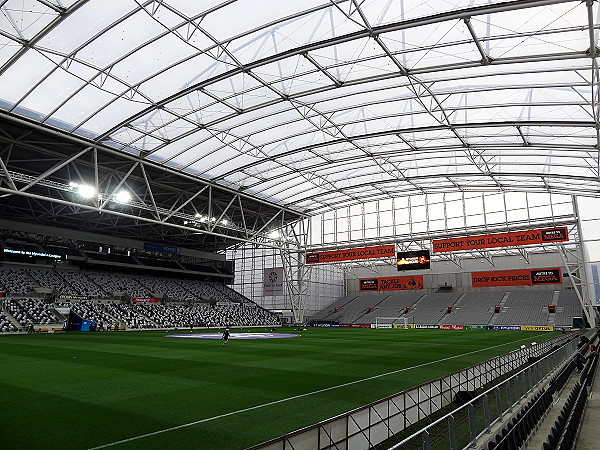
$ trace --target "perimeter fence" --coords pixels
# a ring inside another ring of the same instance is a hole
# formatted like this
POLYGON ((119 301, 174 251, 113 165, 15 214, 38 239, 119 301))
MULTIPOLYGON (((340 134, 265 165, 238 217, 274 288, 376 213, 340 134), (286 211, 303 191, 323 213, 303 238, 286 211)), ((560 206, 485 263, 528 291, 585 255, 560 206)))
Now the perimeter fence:
POLYGON ((251 450, 362 450, 374 448, 385 442, 380 448, 409 449, 462 449, 473 445, 478 437, 489 432, 492 426, 515 407, 521 399, 562 363, 572 357, 576 349, 578 333, 569 333, 541 343, 524 347, 430 382, 407 390, 381 400, 251 448, 251 450), (415 429, 415 424, 450 406, 458 398, 467 399, 465 404, 399 442, 398 435, 415 429), (527 364, 524 368, 480 395, 475 396, 475 391, 521 368, 527 364))

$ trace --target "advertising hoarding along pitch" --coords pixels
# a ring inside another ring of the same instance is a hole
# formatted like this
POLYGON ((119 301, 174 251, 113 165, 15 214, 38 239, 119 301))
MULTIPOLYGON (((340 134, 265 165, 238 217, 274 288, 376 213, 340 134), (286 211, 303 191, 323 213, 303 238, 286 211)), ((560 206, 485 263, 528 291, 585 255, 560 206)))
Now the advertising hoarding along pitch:
POLYGON ((408 290, 423 289, 424 284, 423 275, 416 275, 414 276, 406 276, 390 277, 378 278, 360 279, 359 282, 360 291, 379 291, 402 290, 408 290))
POLYGON ((323 252, 307 253, 306 256, 306 264, 346 261, 381 258, 386 257, 394 257, 396 252, 395 249, 395 245, 387 245, 368 247, 349 249, 323 252))
POLYGON ((511 232, 495 234, 473 236, 445 239, 433 240, 432 243, 434 253, 448 252, 466 250, 517 246, 567 241, 569 240, 567 227, 557 227, 552 228, 511 232))
POLYGON ((546 269, 520 269, 500 271, 472 272, 472 287, 518 286, 525 286, 555 284, 562 284, 561 268, 548 268, 546 269))

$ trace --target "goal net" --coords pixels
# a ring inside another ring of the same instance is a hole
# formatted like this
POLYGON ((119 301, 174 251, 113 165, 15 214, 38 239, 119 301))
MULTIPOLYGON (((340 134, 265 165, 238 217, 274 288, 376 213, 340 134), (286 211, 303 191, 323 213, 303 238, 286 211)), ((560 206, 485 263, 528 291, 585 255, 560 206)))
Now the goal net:
POLYGON ((409 329, 409 317, 376 317, 376 328, 400 328, 409 329))

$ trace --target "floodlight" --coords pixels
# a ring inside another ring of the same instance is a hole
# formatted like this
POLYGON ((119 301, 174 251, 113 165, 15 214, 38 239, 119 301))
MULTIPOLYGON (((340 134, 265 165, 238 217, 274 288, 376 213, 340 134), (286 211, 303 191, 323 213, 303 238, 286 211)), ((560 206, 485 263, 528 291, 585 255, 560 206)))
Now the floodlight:
POLYGON ((72 188, 76 188, 80 185, 76 182, 71 181, 70 183, 69 181, 69 187, 72 188))
POLYGON ((275 240, 280 238, 281 236, 278 230, 274 230, 267 236, 271 239, 275 240))
POLYGON ((95 196, 97 192, 95 188, 95 187, 88 185, 79 185, 78 188, 78 192, 82 197, 86 198, 90 198, 95 196))
POLYGON ((119 203, 128 203, 131 199, 131 194, 127 191, 122 191, 118 192, 115 196, 115 201, 119 203))
POLYGON ((228 224, 228 220, 227 219, 223 219, 221 222, 221 224, 226 226, 228 224))

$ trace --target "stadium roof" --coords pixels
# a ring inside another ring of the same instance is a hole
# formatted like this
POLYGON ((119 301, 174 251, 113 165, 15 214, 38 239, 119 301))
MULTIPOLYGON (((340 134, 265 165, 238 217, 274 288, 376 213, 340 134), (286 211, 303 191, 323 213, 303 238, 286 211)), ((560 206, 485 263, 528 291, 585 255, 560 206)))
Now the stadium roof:
MULTIPOLYGON (((255 238, 274 224, 369 200, 431 192, 513 190, 599 196, 600 88, 598 62, 599 2, 555 0, 429 0, 184 1, 82 0, 0 0, 0 161, 0 195, 4 194, 2 215, 40 221, 40 209, 48 213, 47 202, 77 209, 78 220, 68 226, 89 226, 91 218, 81 218, 104 209, 140 232, 157 240, 169 225, 188 235, 187 220, 205 216, 204 236, 214 236, 205 243, 216 248, 255 238), (105 196, 82 209, 66 187, 73 178, 85 183, 86 175, 105 196), (136 203, 120 215, 109 209, 109 199, 123 186, 135 191, 136 203), (226 219, 238 228, 227 232, 209 224, 226 219)), ((97 226, 114 230, 115 221, 97 226)))

